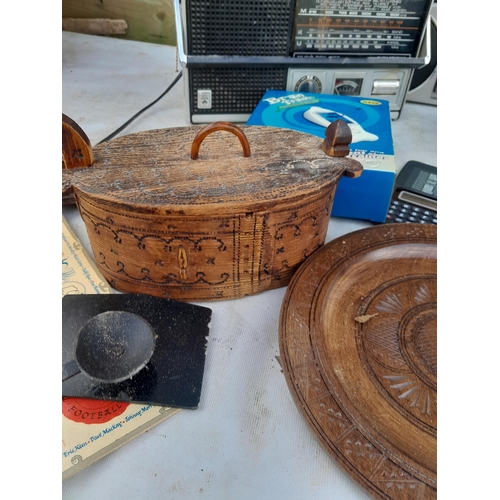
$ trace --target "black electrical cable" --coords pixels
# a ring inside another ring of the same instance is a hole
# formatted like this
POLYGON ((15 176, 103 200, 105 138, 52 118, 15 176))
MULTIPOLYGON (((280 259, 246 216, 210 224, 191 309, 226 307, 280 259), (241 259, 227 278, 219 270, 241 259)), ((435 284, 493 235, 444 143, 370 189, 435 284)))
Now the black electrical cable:
POLYGON ((178 81, 182 77, 182 72, 181 70, 174 80, 169 86, 156 100, 152 102, 137 113, 124 124, 98 143, 96 144, 100 144, 109 140, 113 138, 125 128, 134 120, 145 111, 156 103, 168 93, 171 89, 178 81))

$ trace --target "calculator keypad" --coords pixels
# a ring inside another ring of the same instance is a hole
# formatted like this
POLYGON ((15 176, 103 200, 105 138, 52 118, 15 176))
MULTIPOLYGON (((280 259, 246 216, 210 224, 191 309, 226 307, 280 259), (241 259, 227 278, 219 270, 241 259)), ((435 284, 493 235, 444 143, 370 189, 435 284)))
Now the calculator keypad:
POLYGON ((424 223, 437 224, 437 211, 427 209, 398 200, 392 200, 386 219, 385 223, 424 223))

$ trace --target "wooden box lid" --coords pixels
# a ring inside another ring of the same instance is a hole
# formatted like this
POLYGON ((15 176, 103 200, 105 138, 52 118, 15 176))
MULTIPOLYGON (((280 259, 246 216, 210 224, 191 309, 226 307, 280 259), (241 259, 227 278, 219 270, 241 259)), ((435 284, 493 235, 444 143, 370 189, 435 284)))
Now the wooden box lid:
POLYGON ((124 136, 97 146, 93 149, 93 165, 88 168, 63 169, 63 193, 67 194, 74 190, 83 194, 128 206, 135 211, 165 209, 189 214, 228 211, 236 209, 254 210, 264 203, 277 203, 285 198, 300 196, 344 175, 354 177, 360 174, 362 168, 358 162, 350 158, 328 156, 322 148, 322 141, 315 137, 298 131, 256 126, 235 126, 224 122, 206 127, 199 126, 152 130, 124 136))

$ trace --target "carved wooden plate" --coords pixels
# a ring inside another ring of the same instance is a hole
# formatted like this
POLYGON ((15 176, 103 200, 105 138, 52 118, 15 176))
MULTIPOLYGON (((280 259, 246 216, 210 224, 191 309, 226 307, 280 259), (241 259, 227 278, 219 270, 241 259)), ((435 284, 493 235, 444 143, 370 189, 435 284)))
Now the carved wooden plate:
POLYGON ((287 384, 302 415, 328 454, 376 498, 393 499, 436 499, 437 490, 437 227, 432 225, 392 224, 372 227, 351 233, 332 241, 316 252, 301 266, 291 281, 283 302, 280 321, 280 352, 287 384))

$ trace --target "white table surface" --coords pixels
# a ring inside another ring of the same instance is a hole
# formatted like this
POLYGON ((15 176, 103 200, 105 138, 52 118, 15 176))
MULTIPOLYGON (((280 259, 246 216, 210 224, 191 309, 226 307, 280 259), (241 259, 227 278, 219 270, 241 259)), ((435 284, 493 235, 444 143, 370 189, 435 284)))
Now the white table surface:
MULTIPOLYGON (((278 319, 285 288, 231 301, 199 303, 213 310, 200 406, 195 410, 183 410, 62 483, 63 499, 125 499, 132 498, 165 499, 275 499, 279 500, 326 499, 358 500, 370 498, 366 492, 329 458, 315 439, 295 406, 278 362, 278 319)), ((63 32, 62 53, 62 111, 78 123, 95 145, 160 95, 176 77, 176 51, 174 47, 63 32)), ((406 103, 399 119, 392 122, 395 153, 398 171, 411 159, 437 166, 437 107, 406 103)), ((125 129, 120 135, 151 129, 191 125, 186 114, 182 78, 167 95, 125 129)), ((369 222, 351 219, 331 218, 326 241, 358 229, 370 226, 369 222)), ((89 253, 93 256, 83 222, 76 207, 63 207, 63 213, 89 253)))

